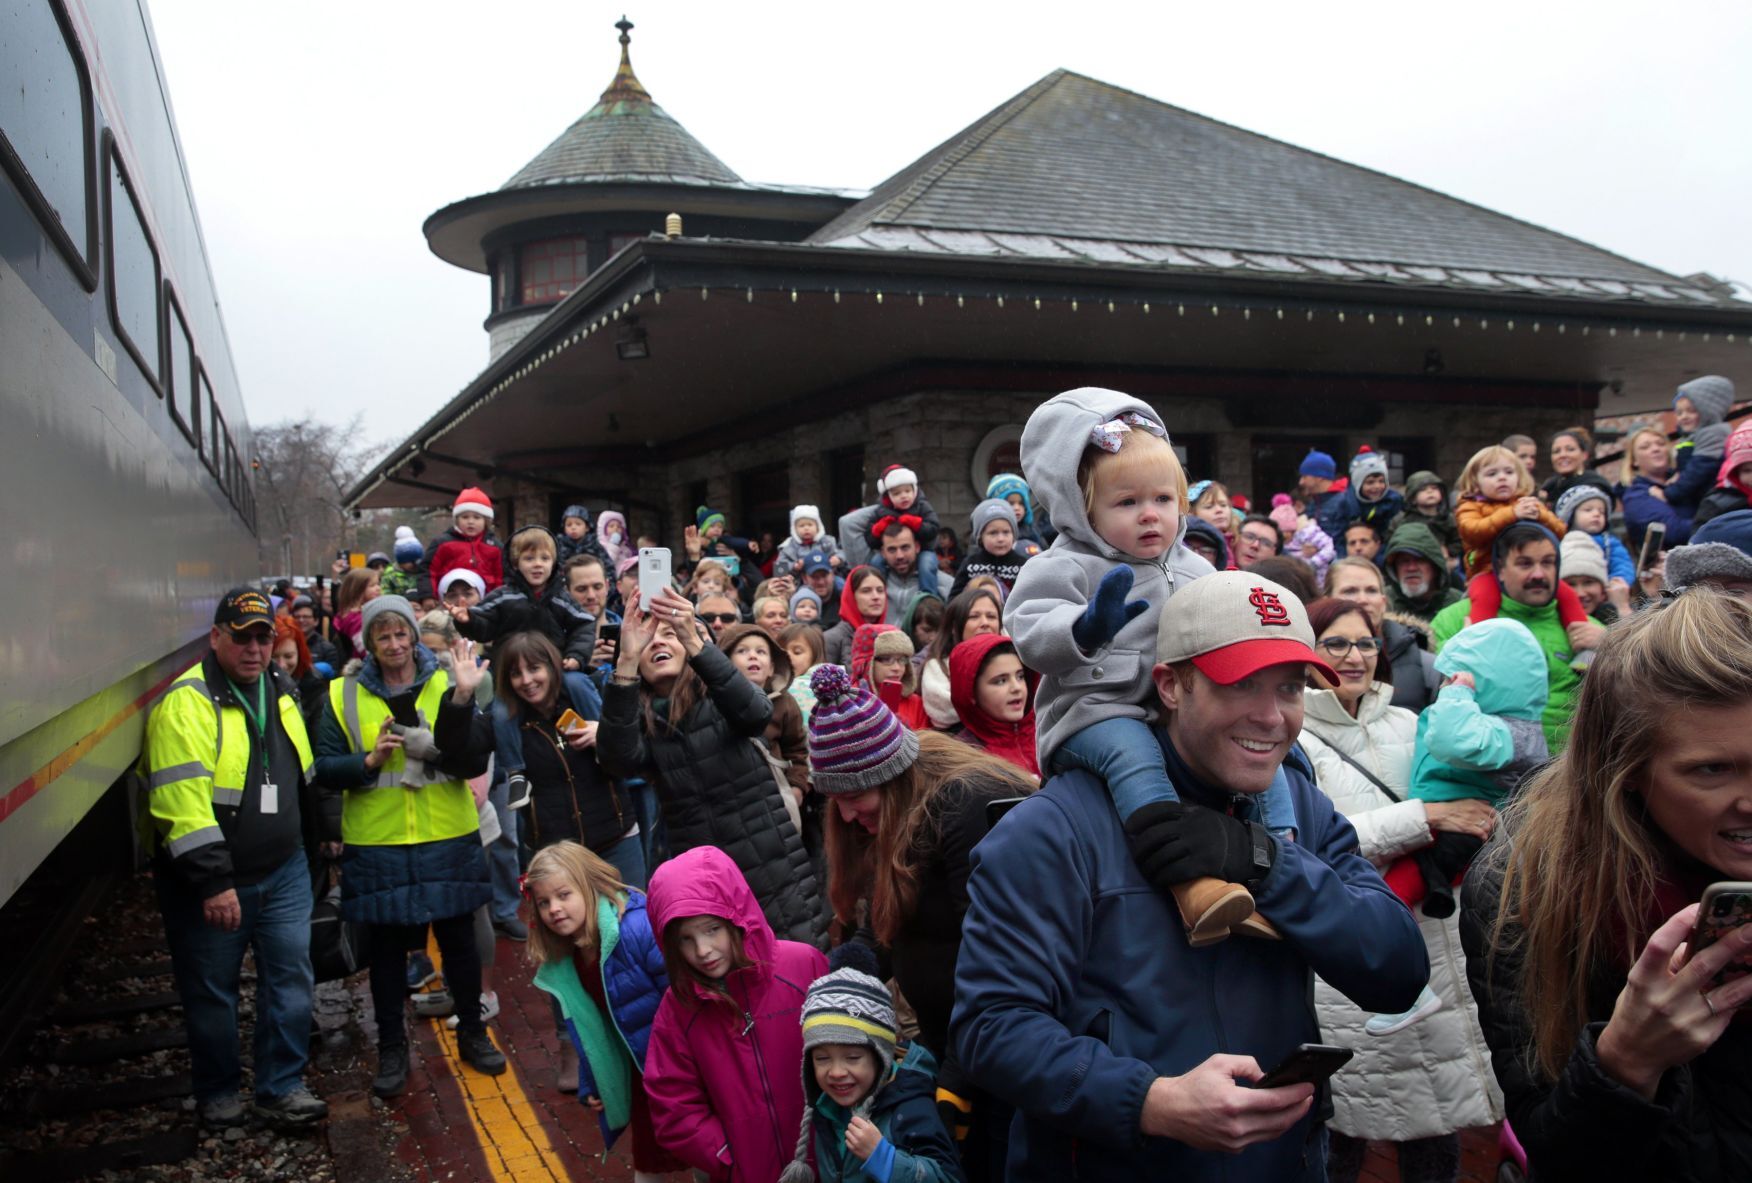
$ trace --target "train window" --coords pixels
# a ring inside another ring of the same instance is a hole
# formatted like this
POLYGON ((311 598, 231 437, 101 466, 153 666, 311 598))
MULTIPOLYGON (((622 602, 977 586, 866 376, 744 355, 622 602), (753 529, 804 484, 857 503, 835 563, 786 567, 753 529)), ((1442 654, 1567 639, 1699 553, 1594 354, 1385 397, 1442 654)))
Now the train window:
POLYGON ((112 318, 121 339, 148 380, 163 395, 157 363, 160 357, 159 265, 140 204, 119 159, 112 148, 110 155, 107 212, 109 289, 112 318))
POLYGON ((204 454, 204 458, 209 469, 223 487, 225 476, 224 464, 225 426, 223 418, 217 407, 216 402, 209 391, 208 400, 209 416, 206 437, 209 442, 204 454))
POLYGON ((89 78, 78 44, 60 3, 47 0, 0 0, 0 77, 7 81, 0 88, 0 157, 60 251, 90 290, 96 285, 89 263, 92 230, 92 109, 89 78))
POLYGON ((198 447, 199 402, 194 377, 196 366, 193 346, 184 317, 172 291, 166 284, 169 362, 165 372, 168 379, 167 401, 173 418, 187 439, 198 447))

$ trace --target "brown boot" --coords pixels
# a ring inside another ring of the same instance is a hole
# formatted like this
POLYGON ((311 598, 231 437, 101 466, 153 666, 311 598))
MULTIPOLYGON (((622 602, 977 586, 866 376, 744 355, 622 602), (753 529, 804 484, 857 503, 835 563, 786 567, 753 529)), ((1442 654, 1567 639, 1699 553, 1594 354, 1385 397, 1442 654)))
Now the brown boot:
POLYGON ((1210 945, 1226 939, 1233 928, 1253 914, 1254 904, 1250 894, 1243 886, 1211 877, 1205 877, 1175 885, 1172 889, 1187 932, 1189 943, 1195 948, 1210 945))
POLYGON ((1283 938, 1273 925, 1258 912, 1255 912, 1231 927, 1231 932, 1237 934, 1257 939, 1281 941, 1283 938))
POLYGON ((557 1086, 560 1093, 575 1094, 579 1087, 579 1061, 575 1047, 566 1033, 562 1032, 560 1036, 560 1047, 559 1066, 557 1074, 557 1086))

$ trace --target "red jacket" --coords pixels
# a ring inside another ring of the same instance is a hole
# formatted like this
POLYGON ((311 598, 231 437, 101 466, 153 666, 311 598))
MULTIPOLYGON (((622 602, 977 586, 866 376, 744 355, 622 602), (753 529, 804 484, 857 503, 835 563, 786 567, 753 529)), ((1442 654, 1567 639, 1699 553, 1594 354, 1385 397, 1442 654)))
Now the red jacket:
POLYGON ((427 549, 431 584, 435 594, 444 575, 454 568, 461 567, 474 571, 482 577, 489 593, 503 584, 503 552, 497 539, 487 532, 470 539, 464 537, 453 527, 432 541, 427 549))
POLYGON ((699 915, 720 916, 742 930, 745 954, 754 964, 725 978, 726 993, 706 992, 690 979, 673 983, 656 1013, 646 1058, 644 1082, 657 1141, 716 1183, 772 1183, 794 1156, 804 1111, 801 1012, 808 985, 829 969, 824 955, 808 945, 776 939, 741 871, 726 853, 714 847, 701 845, 662 864, 651 877, 647 908, 659 939, 672 921, 699 915), (677 998, 680 991, 692 992, 694 1006, 684 1006, 677 998))
POLYGON ((1039 679, 1035 671, 1024 669, 1028 692, 1026 713, 1018 723, 999 721, 978 707, 975 695, 978 674, 991 651, 1002 644, 1014 650, 1012 639, 1002 634, 985 634, 963 641, 952 650, 949 661, 952 701, 962 725, 960 738, 1018 766, 1038 778, 1040 773, 1037 754, 1034 703, 1039 679))

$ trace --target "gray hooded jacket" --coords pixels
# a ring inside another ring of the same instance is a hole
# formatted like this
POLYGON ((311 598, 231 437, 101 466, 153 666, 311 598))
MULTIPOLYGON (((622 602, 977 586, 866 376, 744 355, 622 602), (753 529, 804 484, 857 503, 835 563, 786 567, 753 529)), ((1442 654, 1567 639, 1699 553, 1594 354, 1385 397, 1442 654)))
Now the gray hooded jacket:
POLYGON ((1094 427, 1131 412, 1161 425, 1162 419, 1147 403, 1115 391, 1089 387, 1063 392, 1037 408, 1027 422, 1020 445, 1025 478, 1059 532, 1050 548, 1023 565, 1005 607, 1005 625, 1025 665, 1042 676, 1036 700, 1037 750, 1043 772, 1056 748, 1082 728, 1110 718, 1150 719, 1154 716, 1152 671, 1160 610, 1175 588, 1214 570, 1210 565, 1183 545, 1186 523, 1183 512, 1174 545, 1157 560, 1133 559, 1102 540, 1089 522, 1077 473, 1094 427), (1132 567, 1135 582, 1127 600, 1148 600, 1151 609, 1128 622, 1105 649, 1085 654, 1072 638, 1071 627, 1083 614, 1103 577, 1121 562, 1132 567))

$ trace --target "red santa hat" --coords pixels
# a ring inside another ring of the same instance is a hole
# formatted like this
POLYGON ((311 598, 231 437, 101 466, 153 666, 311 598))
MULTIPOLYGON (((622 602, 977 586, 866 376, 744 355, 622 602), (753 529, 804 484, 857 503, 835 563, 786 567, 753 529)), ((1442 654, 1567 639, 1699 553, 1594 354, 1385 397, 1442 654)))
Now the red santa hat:
POLYGON ((464 512, 472 512, 480 514, 490 521, 494 519, 494 510, 491 500, 483 490, 477 487, 468 487, 461 490, 453 504, 452 511, 453 517, 464 512))
POLYGON ((886 495, 896 488, 909 485, 916 487, 919 483, 915 472, 897 463, 884 469, 877 482, 878 493, 886 495))

